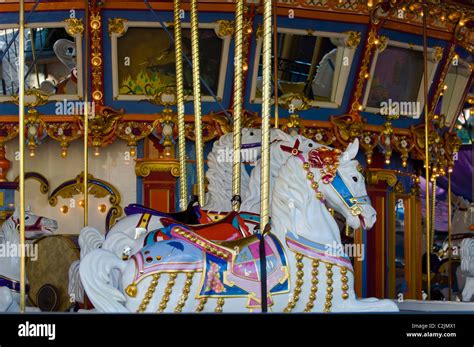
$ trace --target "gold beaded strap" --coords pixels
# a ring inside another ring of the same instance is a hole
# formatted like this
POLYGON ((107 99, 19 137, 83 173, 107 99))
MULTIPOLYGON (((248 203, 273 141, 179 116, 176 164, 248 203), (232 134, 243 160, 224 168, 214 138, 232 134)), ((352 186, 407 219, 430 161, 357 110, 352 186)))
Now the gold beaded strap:
POLYGON ((326 285, 327 283, 326 292, 326 299, 325 303, 324 312, 330 312, 331 306, 332 306, 332 302, 333 294, 332 296, 333 289, 332 284, 333 286, 333 280, 332 278, 333 274, 332 270, 333 264, 326 264, 326 278, 327 276, 326 285))
POLYGON ((150 285, 137 311, 139 313, 141 313, 145 311, 154 293, 160 277, 159 273, 155 274, 154 274, 150 285))
POLYGON ((202 312, 208 300, 208 297, 205 297, 201 298, 197 307, 195 311, 196 312, 202 312))
POLYGON ((170 299, 170 296, 172 292, 173 287, 175 283, 175 280, 177 276, 177 273, 170 273, 169 278, 167 285, 165 289, 165 293, 163 296, 157 312, 162 312, 165 310, 170 299))
POLYGON ((311 287, 308 301, 305 308, 304 312, 309 312, 313 309, 314 305, 314 301, 316 300, 316 294, 318 289, 317 284, 318 286, 318 278, 317 278, 319 273, 318 269, 319 265, 319 260, 315 259, 312 262, 312 274, 311 287))
POLYGON ((349 287, 348 282, 348 278, 347 273, 348 269, 344 267, 340 267, 341 280, 342 284, 341 288, 342 290, 342 299, 347 300, 349 297, 348 291, 349 287))
POLYGON ((297 263, 296 283, 295 288, 293 294, 284 310, 284 312, 288 313, 292 311, 299 299, 299 297, 303 283, 303 278, 304 274, 303 270, 304 264, 302 261, 304 255, 296 253, 296 257, 297 263))
POLYGON ((185 282, 182 293, 179 299, 174 311, 177 312, 182 312, 182 310, 189 296, 190 291, 191 289, 192 281, 194 274, 195 273, 189 272, 185 274, 187 278, 185 282))
POLYGON ((217 303, 217 307, 216 305, 215 311, 216 313, 220 313, 223 312, 223 308, 224 304, 225 303, 224 298, 220 297, 222 298, 218 298, 217 303))

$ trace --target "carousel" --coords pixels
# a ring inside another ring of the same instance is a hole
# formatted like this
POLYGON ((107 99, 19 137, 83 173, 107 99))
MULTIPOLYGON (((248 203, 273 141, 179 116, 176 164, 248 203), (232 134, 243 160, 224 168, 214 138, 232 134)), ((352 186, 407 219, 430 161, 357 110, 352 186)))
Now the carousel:
POLYGON ((4 0, 0 4, 0 312, 156 313, 167 312, 333 312, 474 311, 474 224, 472 146, 474 7, 469 0, 339 0, 217 1, 88 0, 82 1, 4 0))

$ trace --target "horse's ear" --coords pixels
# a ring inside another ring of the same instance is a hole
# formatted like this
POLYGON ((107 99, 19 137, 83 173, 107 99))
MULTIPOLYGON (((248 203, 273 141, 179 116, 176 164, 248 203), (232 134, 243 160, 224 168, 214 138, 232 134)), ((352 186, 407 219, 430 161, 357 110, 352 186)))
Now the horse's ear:
POLYGON ((359 150, 359 141, 357 137, 353 142, 348 145, 345 151, 342 156, 342 159, 346 161, 349 161, 355 158, 359 150))
POLYGON ((14 209, 13 217, 18 218, 20 213, 19 210, 19 206, 17 206, 19 205, 15 206, 15 211, 14 209))
POLYGON ((25 210, 25 212, 30 212, 31 213, 32 212, 31 207, 31 206, 32 205, 28 204, 25 210))
POLYGON ((289 141, 295 138, 292 137, 292 136, 279 129, 273 128, 272 128, 270 133, 271 141, 279 140, 282 141, 289 141))

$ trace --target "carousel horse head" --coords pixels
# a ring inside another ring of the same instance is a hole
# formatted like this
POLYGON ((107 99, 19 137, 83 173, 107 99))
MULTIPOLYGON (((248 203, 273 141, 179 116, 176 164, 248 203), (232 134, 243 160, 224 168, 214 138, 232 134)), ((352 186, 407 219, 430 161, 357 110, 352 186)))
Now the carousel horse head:
POLYGON ((369 229, 376 223, 376 211, 371 205, 371 201, 367 194, 365 183, 365 179, 361 172, 362 168, 357 160, 354 159, 359 149, 359 143, 357 139, 354 142, 349 144, 346 151, 342 152, 337 149, 332 149, 325 147, 321 147, 311 151, 308 154, 308 161, 304 164, 312 171, 314 169, 319 171, 318 180, 313 180, 312 185, 321 201, 325 201, 327 205, 343 215, 347 223, 351 228, 356 229, 360 227, 364 229, 369 229))
MULTIPOLYGON (((33 214, 29 205, 25 210, 25 235, 26 239, 31 240, 36 239, 42 236, 53 234, 58 229, 58 224, 55 220, 33 214)), ((19 223, 20 217, 20 213, 18 208, 16 208, 14 213, 10 218, 16 229, 19 230, 20 225, 19 223)))

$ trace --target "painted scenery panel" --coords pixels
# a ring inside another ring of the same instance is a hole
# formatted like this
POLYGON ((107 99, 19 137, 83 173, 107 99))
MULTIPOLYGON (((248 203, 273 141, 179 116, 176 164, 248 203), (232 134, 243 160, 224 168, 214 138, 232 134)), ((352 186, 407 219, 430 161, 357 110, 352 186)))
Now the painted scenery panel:
POLYGON ((393 46, 387 46, 385 50, 379 54, 374 72, 367 103, 367 107, 376 108, 380 108, 382 102, 387 102, 388 98, 396 102, 416 102, 423 74, 423 56, 422 52, 393 46))
MULTIPOLYGON (((173 44, 164 30, 160 28, 147 28, 133 27, 128 29, 127 33, 117 40, 119 95, 153 95, 170 87, 175 87, 176 83, 175 72, 175 50, 173 44)), ((199 29, 200 67, 201 76, 215 94, 217 94, 223 42, 216 34, 214 29, 199 29)), ((192 69, 183 58, 185 94, 192 95, 192 69)), ((191 60, 191 48, 190 29, 183 28, 182 34, 183 40, 183 53, 191 60)), ((206 96, 210 95, 207 89, 201 84, 202 95, 206 96)))
MULTIPOLYGON (((37 88, 49 95, 62 94, 74 95, 78 94, 77 77, 76 43, 75 39, 67 34, 65 28, 25 28, 25 90, 37 88)), ((18 94, 18 58, 19 38, 17 29, 5 29, 0 31, 0 76, 1 80, 0 91, 0 96, 9 96, 18 94)))

